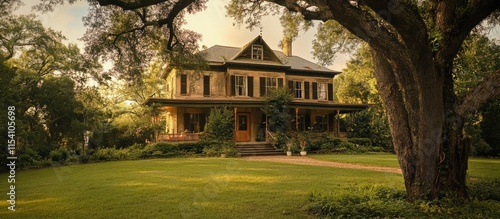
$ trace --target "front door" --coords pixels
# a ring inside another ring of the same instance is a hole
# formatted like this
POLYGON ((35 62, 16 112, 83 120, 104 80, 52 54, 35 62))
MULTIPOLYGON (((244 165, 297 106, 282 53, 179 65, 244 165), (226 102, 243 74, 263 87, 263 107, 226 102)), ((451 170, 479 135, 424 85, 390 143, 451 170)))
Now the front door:
POLYGON ((237 113, 236 124, 236 141, 242 142, 243 141, 250 141, 250 114, 248 113, 237 113))

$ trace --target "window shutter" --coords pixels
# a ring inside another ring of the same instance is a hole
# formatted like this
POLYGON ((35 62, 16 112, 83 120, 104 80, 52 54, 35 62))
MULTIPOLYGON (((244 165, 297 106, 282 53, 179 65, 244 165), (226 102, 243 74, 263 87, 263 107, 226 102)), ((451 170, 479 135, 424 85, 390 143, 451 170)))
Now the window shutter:
POLYGON ((185 74, 181 74, 181 95, 186 95, 187 93, 187 75, 185 74))
POLYGON ((264 77, 260 77, 260 96, 263 97, 266 95, 266 78, 264 77))
POLYGON ((205 75, 203 79, 204 79, 203 83, 204 89, 203 87, 204 96, 210 96, 210 76, 205 75))
POLYGON ((333 101, 333 85, 334 84, 330 83, 328 85, 328 99, 329 101, 333 101))
POLYGON ((236 76, 232 75, 230 77, 230 94, 231 96, 235 96, 235 77, 236 76))
POLYGON ((317 100, 318 98, 318 87, 317 82, 312 82, 312 99, 317 100))
POLYGON ((283 87, 284 83, 284 82, 283 78, 278 78, 278 87, 283 87))
POLYGON ((182 131, 186 130, 191 131, 193 130, 190 130, 190 114, 188 113, 184 113, 184 130, 180 130, 182 131))
POLYGON ((309 82, 304 82, 304 93, 305 93, 304 97, 305 99, 309 99, 310 97, 310 95, 309 82))
POLYGON ((289 80, 288 83, 288 87, 291 92, 295 91, 294 90, 294 87, 293 84, 294 86, 293 82, 295 81, 289 80))
POLYGON ((199 131, 202 132, 204 131, 204 129, 206 122, 206 115, 204 113, 200 113, 199 116, 199 131))
POLYGON ((253 77, 249 76, 247 78, 248 91, 248 95, 249 97, 253 97, 253 92, 254 88, 253 83, 254 85, 253 77))

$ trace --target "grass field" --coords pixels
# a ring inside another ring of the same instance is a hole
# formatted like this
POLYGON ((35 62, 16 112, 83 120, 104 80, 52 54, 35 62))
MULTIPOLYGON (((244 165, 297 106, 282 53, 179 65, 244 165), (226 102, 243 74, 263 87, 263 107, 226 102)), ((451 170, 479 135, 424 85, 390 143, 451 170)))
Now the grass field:
MULTIPOLYGON (((371 185, 375 184, 403 189, 403 182, 401 176, 396 174, 357 170, 263 162, 247 161, 239 159, 202 159, 175 158, 177 159, 162 159, 110 162, 49 168, 37 170, 21 171, 16 174, 16 212, 8 212, 6 201, 0 202, 0 218, 178 218, 182 217, 199 218, 303 218, 309 216, 301 208, 307 201, 310 192, 331 191, 353 185, 371 185)), ((2 174, 2 193, 7 194, 6 174, 2 174)))
MULTIPOLYGON (((248 161, 240 159, 202 158, 175 158, 171 159, 161 159, 111 162, 57 167, 35 170, 21 171, 16 174, 16 212, 7 211, 8 201, 0 202, 0 218, 183 218, 304 218, 311 217, 302 208, 307 202, 311 192, 336 192, 348 187, 376 185, 404 190, 402 175, 361 170, 265 162, 248 161)), ((388 166, 398 165, 394 155, 313 155, 317 159, 388 166)), ((479 177, 498 177, 499 160, 483 159, 471 159, 471 175, 479 177)), ((7 174, 0 174, 1 184, 0 192, 4 194, 8 193, 7 174)))
MULTIPOLYGON (((374 155, 366 154, 353 155, 339 154, 333 155, 310 155, 310 157, 316 159, 320 160, 333 161, 347 163, 353 163, 369 165, 378 166, 399 167, 398 161, 396 155, 390 154, 378 154, 374 155)), ((478 158, 469 158, 469 165, 468 176, 474 178, 491 178, 500 179, 500 159, 478 158)))

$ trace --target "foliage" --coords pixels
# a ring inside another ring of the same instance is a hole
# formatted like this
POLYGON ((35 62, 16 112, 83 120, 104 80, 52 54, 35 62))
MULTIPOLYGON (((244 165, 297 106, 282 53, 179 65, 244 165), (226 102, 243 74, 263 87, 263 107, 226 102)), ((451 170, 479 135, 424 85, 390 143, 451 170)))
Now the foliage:
MULTIPOLYGON (((86 55, 106 61, 113 61, 115 66, 107 73, 128 82, 141 82, 141 77, 152 61, 162 60, 161 66, 168 62, 179 67, 189 63, 193 66, 203 63, 202 56, 194 54, 198 48, 197 42, 201 35, 183 28, 185 23, 184 16, 186 12, 193 13, 203 10, 206 4, 206 0, 198 1, 172 1, 168 0, 157 2, 142 2, 136 3, 124 2, 120 3, 98 0, 88 2, 90 7, 87 15, 83 20, 87 30, 83 38, 86 43, 86 55)), ((57 1, 43 1, 35 7, 40 11, 50 11, 60 4, 65 4, 63 0, 57 1)))
POLYGON ((274 89, 267 93, 265 99, 265 106, 263 109, 268 117, 269 130, 273 132, 284 132, 288 131, 289 127, 290 116, 288 112, 288 103, 292 101, 292 96, 289 90, 284 87, 274 89))
POLYGON ((142 156, 146 158, 172 157, 185 156, 194 156, 198 154, 202 154, 203 150, 208 146, 207 142, 201 141, 197 142, 191 142, 171 143, 161 142, 157 143, 149 144, 145 147, 143 151, 142 156))
POLYGON ((203 143, 204 147, 202 151, 205 156, 210 157, 218 157, 222 155, 220 154, 225 154, 227 158, 228 157, 237 157, 239 152, 236 148, 235 142, 231 141, 222 141, 224 142, 216 141, 207 142, 209 141, 203 143))
POLYGON ((206 122, 204 131, 206 134, 204 137, 209 141, 219 141, 217 142, 233 141, 234 137, 234 113, 228 106, 224 107, 212 108, 206 122))
MULTIPOLYGON (((490 197, 486 198, 480 197, 464 204, 457 204, 447 198, 440 201, 418 201, 414 203, 410 203, 406 201, 406 195, 404 191, 384 187, 374 186, 367 186, 365 187, 349 187, 341 189, 328 193, 311 193, 309 197, 309 203, 304 207, 308 212, 317 216, 331 218, 433 218, 452 218, 456 217, 463 218, 493 218, 500 213, 498 209, 499 203, 490 197)), ((493 184, 489 184, 488 188, 495 188, 496 195, 500 192, 498 188, 493 184)), ((476 198, 475 194, 470 195, 476 198)))
POLYGON ((69 157, 70 156, 68 151, 63 148, 59 148, 59 149, 51 151, 49 155, 50 160, 54 161, 52 162, 62 163, 66 161, 69 157))
POLYGON ((273 134, 273 143, 275 148, 281 151, 288 151, 288 145, 290 141, 290 136, 288 136, 288 134, 284 132, 277 132, 273 134))
POLYGON ((500 121, 500 99, 496 99, 498 100, 493 101, 485 106, 481 109, 482 115, 482 121, 479 123, 482 131, 482 137, 487 144, 491 146, 491 151, 484 155, 493 156, 500 156, 500 123, 497 121, 500 121))

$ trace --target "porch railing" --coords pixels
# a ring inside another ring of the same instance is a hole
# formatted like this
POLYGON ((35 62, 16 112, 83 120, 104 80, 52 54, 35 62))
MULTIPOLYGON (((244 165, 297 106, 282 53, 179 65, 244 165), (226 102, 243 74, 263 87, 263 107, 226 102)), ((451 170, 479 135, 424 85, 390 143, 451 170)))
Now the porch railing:
POLYGON ((158 134, 157 142, 174 142, 193 141, 199 141, 200 139, 200 134, 198 133, 179 133, 177 134, 158 134))

